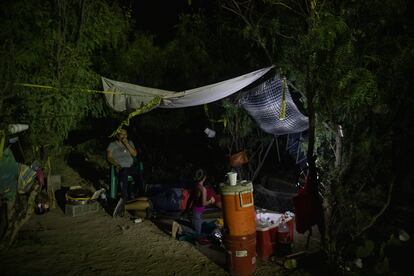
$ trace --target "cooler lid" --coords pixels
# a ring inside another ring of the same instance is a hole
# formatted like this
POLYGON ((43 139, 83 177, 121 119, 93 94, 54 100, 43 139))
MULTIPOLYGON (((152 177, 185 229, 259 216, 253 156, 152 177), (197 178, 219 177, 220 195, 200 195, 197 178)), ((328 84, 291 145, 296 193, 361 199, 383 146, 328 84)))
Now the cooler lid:
POLYGON ((262 232, 267 231, 271 229, 279 227, 278 226, 278 224, 264 225, 262 225, 256 224, 256 231, 262 232))
POLYGON ((253 185, 251 181, 244 180, 242 181, 237 182, 237 184, 233 186, 226 184, 228 185, 225 185, 221 186, 221 194, 235 194, 245 192, 253 192, 253 185))

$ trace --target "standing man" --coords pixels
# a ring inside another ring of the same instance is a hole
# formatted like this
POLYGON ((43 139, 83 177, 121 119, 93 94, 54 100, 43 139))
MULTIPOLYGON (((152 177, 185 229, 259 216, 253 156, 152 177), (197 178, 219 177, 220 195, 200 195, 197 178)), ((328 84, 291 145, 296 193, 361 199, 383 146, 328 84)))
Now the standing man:
POLYGON ((142 191, 142 185, 143 185, 141 177, 139 177, 139 173, 133 165, 134 161, 134 157, 136 157, 138 153, 132 141, 128 140, 128 135, 126 129, 121 129, 116 136, 117 140, 110 143, 107 148, 107 159, 111 164, 115 166, 120 186, 121 187, 123 203, 136 195, 130 192, 130 187, 128 187, 128 176, 130 175, 134 178, 135 186, 139 186, 140 194, 142 191))

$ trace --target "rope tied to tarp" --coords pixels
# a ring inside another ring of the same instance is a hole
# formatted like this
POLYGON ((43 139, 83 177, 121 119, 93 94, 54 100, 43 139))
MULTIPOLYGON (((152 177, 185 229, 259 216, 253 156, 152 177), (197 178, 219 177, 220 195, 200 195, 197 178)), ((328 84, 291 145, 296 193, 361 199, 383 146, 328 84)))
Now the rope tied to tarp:
POLYGON ((152 100, 138 108, 134 111, 130 113, 129 112, 128 118, 121 122, 121 123, 118 127, 109 137, 113 137, 120 132, 123 127, 125 126, 129 126, 130 120, 132 118, 136 116, 149 111, 160 104, 161 100, 161 97, 159 96, 155 96, 152 100))

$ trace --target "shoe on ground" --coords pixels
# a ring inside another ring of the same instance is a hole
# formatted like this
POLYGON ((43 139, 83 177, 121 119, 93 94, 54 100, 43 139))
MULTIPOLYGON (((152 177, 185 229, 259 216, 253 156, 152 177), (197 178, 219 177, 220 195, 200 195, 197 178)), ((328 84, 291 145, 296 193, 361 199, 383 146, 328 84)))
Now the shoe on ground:
POLYGON ((171 234, 174 239, 177 237, 177 233, 179 236, 182 232, 182 229, 180 224, 178 222, 174 221, 172 225, 172 229, 171 234))

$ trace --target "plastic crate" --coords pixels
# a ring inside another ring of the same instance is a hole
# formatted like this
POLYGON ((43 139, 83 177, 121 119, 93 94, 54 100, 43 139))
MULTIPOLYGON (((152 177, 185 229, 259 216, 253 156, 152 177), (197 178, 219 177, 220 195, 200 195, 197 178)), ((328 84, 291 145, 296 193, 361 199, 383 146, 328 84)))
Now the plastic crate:
POLYGON ((100 206, 98 202, 93 202, 91 203, 75 205, 71 204, 66 204, 65 207, 65 215, 75 217, 97 212, 100 208, 99 206, 100 206))

